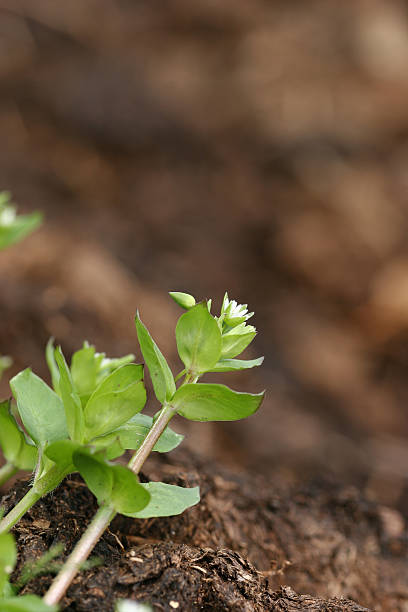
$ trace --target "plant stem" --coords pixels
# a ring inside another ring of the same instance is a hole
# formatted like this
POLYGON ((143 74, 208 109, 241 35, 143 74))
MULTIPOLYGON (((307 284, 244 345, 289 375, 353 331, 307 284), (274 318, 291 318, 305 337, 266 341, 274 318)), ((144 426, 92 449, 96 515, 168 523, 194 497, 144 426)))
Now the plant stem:
POLYGON ((26 494, 12 509, 0 522, 0 533, 8 532, 28 510, 41 498, 42 494, 38 492, 31 488, 26 494))
POLYGON ((33 485, 24 496, 0 522, 0 533, 9 531, 30 508, 42 497, 50 492, 58 486, 68 473, 66 470, 62 471, 56 465, 40 478, 36 485, 35 481, 33 485))
POLYGON ((90 553, 109 524, 116 514, 115 510, 107 504, 100 507, 100 508, 65 563, 62 569, 46 594, 43 599, 46 604, 51 605, 56 605, 65 593, 81 566, 86 560, 90 553))
POLYGON ((7 463, 3 465, 0 469, 0 486, 1 486, 9 480, 13 475, 17 473, 18 469, 12 463, 8 462, 7 463))
MULTIPOLYGON (((117 513, 108 505, 102 505, 89 525, 76 546, 66 561, 63 567, 46 594, 43 601, 49 605, 56 605, 61 600, 76 574, 88 557, 97 542, 117 513)), ((164 405, 159 415, 142 444, 128 463, 128 467, 137 475, 171 419, 175 413, 171 406, 164 405)))

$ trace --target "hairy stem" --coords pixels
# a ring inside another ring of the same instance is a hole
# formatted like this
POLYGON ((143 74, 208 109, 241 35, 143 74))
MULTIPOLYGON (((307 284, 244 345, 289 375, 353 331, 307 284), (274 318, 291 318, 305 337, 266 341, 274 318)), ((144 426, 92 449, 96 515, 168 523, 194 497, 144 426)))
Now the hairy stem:
POLYGON ((26 494, 12 509, 0 522, 0 533, 8 532, 19 520, 41 497, 43 493, 36 492, 32 487, 26 494))
POLYGON ((67 471, 62 471, 55 466, 46 474, 42 477, 37 485, 35 483, 24 496, 0 522, 0 534, 9 531, 32 506, 42 497, 50 492, 58 486, 67 474, 67 471))
POLYGON ((18 469, 12 463, 8 462, 7 463, 3 465, 0 469, 0 486, 1 486, 9 480, 13 475, 17 473, 18 469))
MULTIPOLYGON (((55 605, 61 600, 76 574, 88 557, 97 542, 116 514, 116 512, 108 505, 102 505, 89 525, 46 594, 43 600, 49 605, 55 605)), ((128 467, 137 475, 153 449, 156 443, 175 413, 171 407, 165 405, 153 425, 142 444, 128 463, 128 467)))

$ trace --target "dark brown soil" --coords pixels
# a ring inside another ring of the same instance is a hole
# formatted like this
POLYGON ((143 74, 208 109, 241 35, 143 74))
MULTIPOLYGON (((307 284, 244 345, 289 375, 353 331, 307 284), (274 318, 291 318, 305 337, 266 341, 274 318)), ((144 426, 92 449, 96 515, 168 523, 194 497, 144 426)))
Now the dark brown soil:
MULTIPOLYGON (((395 511, 377 506, 363 498, 356 489, 337 487, 328 483, 312 484, 294 491, 261 477, 228 472, 201 462, 180 449, 168 457, 154 456, 145 470, 149 478, 187 486, 200 483, 202 502, 179 517, 136 521, 118 516, 93 552, 103 564, 83 572, 75 581, 63 602, 63 610, 111 612, 115 599, 126 597, 150 602, 158 610, 189 610, 230 610, 236 611, 291 610, 364 610, 361 606, 386 612, 406 610, 408 600, 408 566, 406 562, 407 544, 403 537, 403 520, 395 511), (357 601, 359 605, 342 597, 357 601)), ((95 499, 77 475, 70 477, 52 494, 38 503, 14 529, 21 555, 16 577, 24 563, 38 557, 57 542, 62 542, 68 554, 96 510, 95 499)), ((23 591, 43 594, 51 582, 51 573, 32 580, 23 591)), ((4 501, 9 505, 22 495, 27 485, 23 480, 4 501)))

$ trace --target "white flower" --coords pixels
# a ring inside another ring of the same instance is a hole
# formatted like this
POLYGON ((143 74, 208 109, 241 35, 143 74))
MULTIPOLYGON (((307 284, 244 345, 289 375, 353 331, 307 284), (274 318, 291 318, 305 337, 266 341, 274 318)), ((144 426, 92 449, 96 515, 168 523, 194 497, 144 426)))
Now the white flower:
POLYGON ((234 300, 229 300, 227 292, 223 301, 221 312, 221 317, 223 317, 223 322, 229 326, 234 327, 246 321, 254 315, 254 312, 248 312, 247 304, 239 304, 234 300))

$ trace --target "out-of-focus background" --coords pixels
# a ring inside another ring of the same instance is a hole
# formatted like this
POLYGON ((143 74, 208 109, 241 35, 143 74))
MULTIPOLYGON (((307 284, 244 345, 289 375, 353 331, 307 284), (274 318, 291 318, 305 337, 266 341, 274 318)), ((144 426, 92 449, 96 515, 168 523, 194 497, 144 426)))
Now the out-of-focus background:
MULTIPOLYGON (((20 211, 43 210, 46 220, 41 230, 0 256, 0 352, 15 359, 10 375, 29 364, 38 374, 47 375, 43 350, 48 337, 53 334, 68 356, 86 339, 111 356, 137 350, 133 318, 136 306, 174 367, 178 368, 173 332, 179 309, 166 295, 167 290, 189 291, 199 298, 214 297, 217 309, 226 288, 232 298, 249 303, 259 334, 247 356, 266 355, 264 368, 222 378, 237 389, 268 390, 260 414, 243 423, 198 425, 179 422, 178 427, 188 431, 187 443, 198 452, 237 467, 250 467, 294 481, 323 475, 356 484, 382 503, 408 508, 408 2, 401 0, 319 0, 285 2, 277 0, 173 0, 169 2, 122 0, 91 0, 60 2, 53 0, 0 0, 0 187, 11 191, 20 211)), ((7 377, 1 383, 2 396, 8 394, 7 377)))

